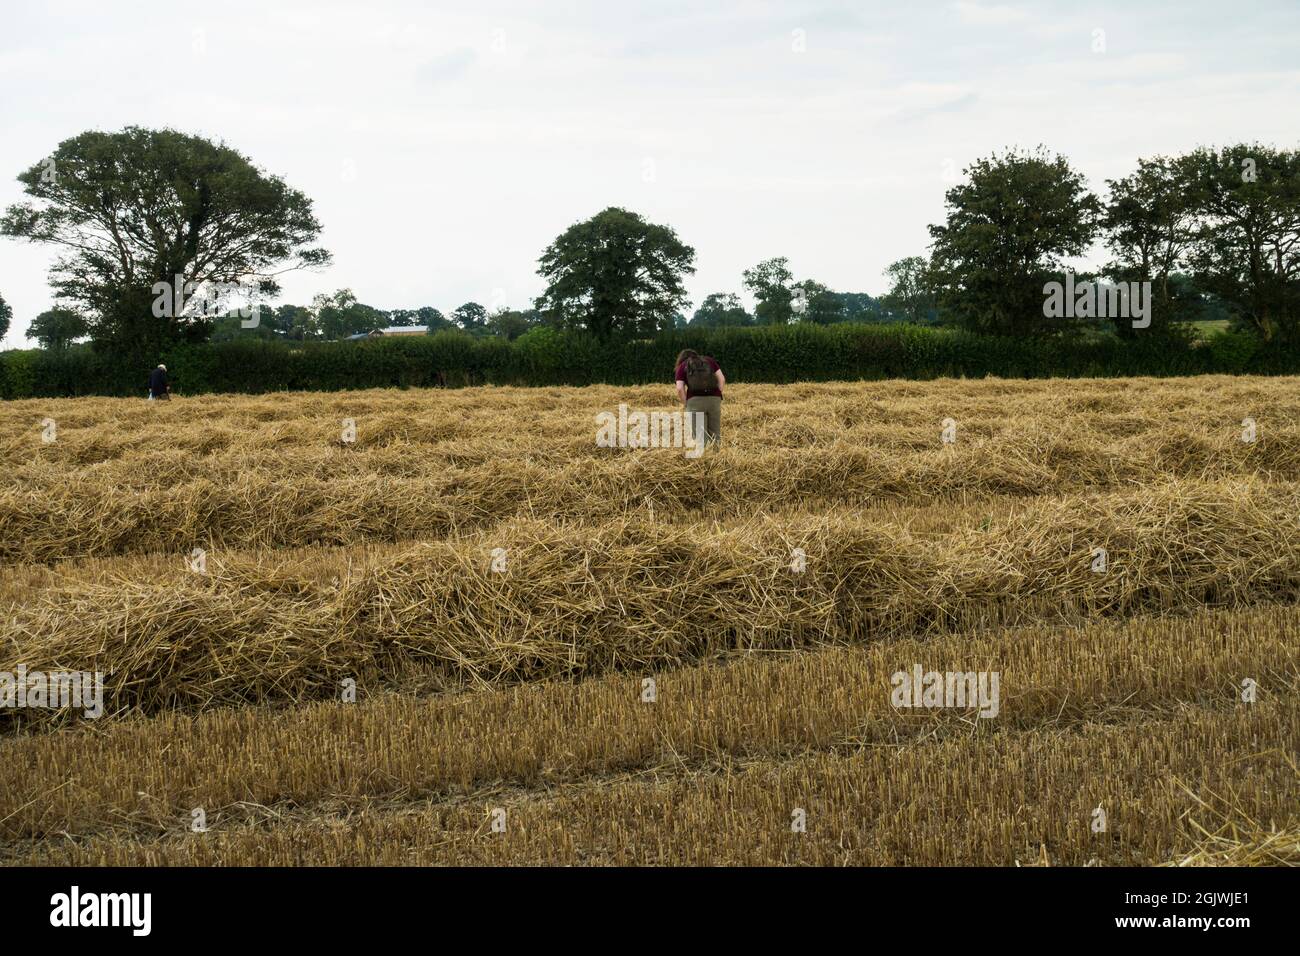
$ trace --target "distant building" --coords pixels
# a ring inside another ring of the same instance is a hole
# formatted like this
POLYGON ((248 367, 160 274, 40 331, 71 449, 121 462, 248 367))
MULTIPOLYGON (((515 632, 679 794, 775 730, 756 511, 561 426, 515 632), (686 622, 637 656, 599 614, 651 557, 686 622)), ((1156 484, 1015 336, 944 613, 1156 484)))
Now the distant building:
POLYGON ((392 326, 381 329, 377 329, 369 332, 357 333, 346 337, 346 341, 353 341, 386 336, 419 335, 425 335, 428 331, 426 326, 392 326))

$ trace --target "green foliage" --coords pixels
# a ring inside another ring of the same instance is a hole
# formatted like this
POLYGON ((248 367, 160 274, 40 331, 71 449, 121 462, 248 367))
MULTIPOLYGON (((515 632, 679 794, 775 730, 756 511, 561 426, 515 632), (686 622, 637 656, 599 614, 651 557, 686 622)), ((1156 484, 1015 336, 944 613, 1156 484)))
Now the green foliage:
POLYGON ((320 332, 316 314, 309 308, 288 303, 275 308, 263 307, 261 314, 261 323, 286 340, 299 342, 319 338, 320 332))
MULTIPOLYGON (((933 256, 911 256, 889 265, 890 290, 880 300, 864 293, 839 293, 807 277, 796 282, 786 257, 767 258, 742 274, 745 287, 758 301, 752 317, 734 294, 711 293, 687 324, 682 277, 694 272, 694 252, 669 228, 615 206, 569 228, 545 249, 538 265, 548 287, 530 310, 487 309, 469 301, 446 317, 432 307, 386 311, 360 303, 348 289, 317 297, 311 306, 261 306, 261 324, 247 329, 228 311, 232 301, 262 302, 278 290, 278 273, 328 263, 328 252, 309 246, 321 231, 308 199, 224 145, 179 132, 131 127, 116 133, 88 132, 63 142, 52 155, 18 175, 29 200, 10 207, 0 221, 0 233, 64 248, 50 275, 56 296, 87 310, 85 320, 61 309, 38 315, 29 332, 48 348, 61 349, 89 332, 94 348, 128 366, 154 363, 170 350, 194 343, 310 343, 341 339, 387 326, 427 326, 437 361, 459 370, 470 344, 437 336, 448 330, 513 344, 538 327, 594 334, 606 368, 632 369, 679 333, 761 326, 952 322, 970 332, 1019 338, 1079 333, 1059 351, 1114 349, 1105 338, 1124 338, 1133 347, 1112 356, 1123 367, 1141 367, 1162 348, 1188 362, 1197 322, 1221 322, 1256 335, 1271 348, 1240 360, 1286 367, 1291 348, 1300 346, 1300 151, 1248 144, 1139 161, 1133 174, 1110 181, 1104 208, 1063 156, 1014 150, 979 160, 966 169, 967 181, 947 191, 945 224, 931 226, 933 256), (1067 259, 1083 255, 1101 227, 1112 257, 1100 273, 1113 282, 1151 283, 1151 327, 1135 330, 1129 317, 1044 316, 1046 281, 1061 281, 1067 259), (154 293, 183 278, 187 309, 154 293)), ((342 382, 355 371, 356 354, 319 351, 322 368, 302 374, 342 382)), ((453 376, 512 375, 511 362, 487 346, 491 368, 467 365, 453 376)), ((984 347, 950 341, 947 360, 964 369, 984 347)), ((544 373, 531 358, 533 373, 550 380, 582 375, 582 367, 553 362, 544 373)), ((999 368, 1031 368, 1037 346, 1021 345, 999 368)), ((898 337, 879 343, 881 349, 922 348, 920 340, 898 337)), ((119 380, 103 369, 84 369, 94 382, 119 380)), ((0 297, 0 336, 6 331, 12 312, 0 297)), ((387 360, 371 363, 402 380, 418 372, 388 369, 387 360)), ((524 356, 544 342, 536 336, 524 343, 524 356)), ((582 355, 588 347, 570 337, 566 345, 582 355)), ((1235 347, 1219 343, 1224 363, 1235 347)), ((780 348, 804 341, 795 333, 780 348)))
POLYGON ((350 289, 336 291, 332 296, 318 295, 312 303, 319 335, 328 340, 336 340, 382 328, 387 324, 387 314, 378 309, 359 302, 350 289))
POLYGON ((0 398, 13 399, 32 397, 38 394, 33 366, 36 355, 35 350, 8 350, 0 353, 0 398))
POLYGON ((791 304, 798 321, 821 325, 830 325, 844 320, 843 303, 841 297, 823 284, 810 279, 806 279, 794 284, 791 304))
POLYGON ((0 340, 7 334, 12 316, 12 309, 5 301, 2 295, 0 295, 0 340))
POLYGON ((866 293, 832 293, 839 301, 839 309, 843 316, 843 321, 862 323, 885 323, 895 320, 882 300, 866 293))
POLYGON ((600 379, 602 349, 594 337, 571 331, 542 326, 529 330, 513 344, 513 375, 519 380, 538 385, 589 384, 600 379))
POLYGON ((688 326, 695 329, 751 326, 755 324, 755 319, 743 306, 738 296, 731 293, 713 293, 708 295, 693 315, 688 326))
POLYGON ((755 314, 759 325, 786 325, 794 319, 793 298, 793 275, 788 266, 788 259, 784 257, 776 257, 765 260, 743 272, 743 285, 757 300, 755 314))
POLYGON ((919 324, 932 321, 936 310, 936 300, 928 261, 920 256, 911 256, 894 262, 887 267, 886 274, 890 280, 890 288, 882 300, 885 307, 891 312, 908 321, 919 324))
POLYGON ((246 328, 244 323, 254 321, 252 315, 246 318, 235 312, 214 319, 211 324, 211 331, 208 341, 219 342, 240 339, 277 339, 277 333, 273 325, 275 310, 267 307, 259 310, 256 316, 257 324, 246 328))
POLYGON ((287 269, 323 265, 330 259, 323 249, 309 247, 321 231, 309 199, 227 146, 173 130, 150 130, 132 127, 113 133, 89 131, 60 143, 53 153, 17 176, 31 200, 10 207, 0 222, 0 233, 33 242, 54 244, 66 252, 52 267, 51 283, 58 299, 82 306, 92 318, 94 339, 120 353, 144 362, 168 345, 206 335, 206 322, 177 308, 155 311, 155 285, 182 277, 184 283, 252 283, 267 296, 279 290, 274 276, 287 269))
POLYGON ((35 339, 43 349, 65 349, 77 339, 89 335, 89 325, 86 319, 76 311, 60 307, 56 307, 39 314, 30 324, 26 336, 35 339))
POLYGON ((1300 339, 1300 151, 1275 149, 1257 143, 1236 145, 1214 152, 1202 148, 1182 158, 1190 194, 1198 216, 1196 236, 1189 259, 1199 287, 1222 298, 1234 312, 1244 317, 1263 339, 1300 339))
POLYGON ((481 334, 487 332, 487 320, 488 316, 486 308, 479 303, 471 301, 463 304, 451 312, 451 319, 455 326, 466 332, 473 334, 481 334))
POLYGON ((535 310, 521 311, 503 308, 487 317, 486 322, 486 331, 490 334, 503 337, 508 340, 512 341, 519 338, 532 328, 540 323, 540 316, 535 310))
POLYGON ((1220 330, 1209 334, 1206 345, 1213 358, 1214 365, 1222 371, 1240 374, 1250 368, 1252 362, 1261 351, 1261 342, 1257 337, 1248 333, 1220 330))
POLYGON ((547 282, 547 289, 536 301, 537 309, 556 311, 567 328, 586 331, 604 339, 614 336, 653 335, 658 329, 674 326, 676 314, 687 302, 682 276, 693 273, 694 249, 680 242, 675 232, 667 226, 654 224, 625 209, 610 207, 588 220, 573 225, 547 247, 539 261, 539 273, 547 282))
MULTIPOLYGON (((1194 235, 1195 205, 1187 160, 1158 157, 1151 160, 1139 159, 1137 171, 1125 178, 1107 181, 1111 193, 1102 220, 1107 232, 1106 243, 1116 258, 1105 268, 1108 276, 1116 282, 1152 282, 1151 334, 1165 334, 1171 322, 1192 319, 1200 309, 1195 292, 1175 272, 1194 235)), ((1148 333, 1134 329, 1129 318, 1112 317, 1116 333, 1126 338, 1148 333)))
POLYGON ((1017 336, 1059 332, 1062 324, 1043 316, 1043 285, 1062 271, 1064 258, 1083 255, 1096 233, 1101 207, 1097 198, 1087 191, 1085 179, 1061 156, 1050 157, 1042 149, 1033 153, 1008 152, 977 161, 965 171, 970 180, 946 192, 947 216, 945 225, 928 227, 935 242, 930 268, 941 309, 971 331, 1017 336))
POLYGON ((450 329, 454 325, 437 309, 429 305, 412 310, 404 309, 391 310, 388 314, 388 324, 394 326, 408 327, 413 326, 424 326, 429 334, 445 329, 450 329))
MULTIPOLYGON (((357 341, 290 343, 252 339, 178 346, 163 355, 176 393, 249 392, 507 384, 531 386, 668 383, 677 353, 686 347, 717 358, 731 382, 776 382, 939 377, 1074 377, 1224 373, 1300 374, 1300 348, 1265 344, 1249 332, 1218 332, 1203 342, 1161 337, 1124 340, 1116 336, 1016 338, 902 323, 821 325, 798 323, 788 326, 675 330, 648 340, 602 339, 583 333, 539 324, 512 342, 501 336, 472 336, 461 331, 357 341)), ((0 352, 0 394, 7 398, 100 394, 144 396, 149 364, 127 363, 81 345, 60 351, 33 350, 0 352)))

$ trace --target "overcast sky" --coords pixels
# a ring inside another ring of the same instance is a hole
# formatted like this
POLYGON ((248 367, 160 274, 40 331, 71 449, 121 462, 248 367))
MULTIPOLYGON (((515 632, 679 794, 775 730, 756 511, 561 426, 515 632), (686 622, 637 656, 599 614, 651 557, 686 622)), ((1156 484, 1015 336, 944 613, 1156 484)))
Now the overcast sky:
MULTIPOLYGON (((617 204, 669 225, 697 251, 697 273, 687 281, 693 307, 712 291, 741 292, 741 271, 764 258, 786 255, 795 274, 843 291, 883 292, 886 264, 925 250, 951 177, 972 159, 1006 147, 1044 145, 1069 157, 1097 189, 1130 171, 1137 157, 1247 139, 1295 149, 1300 137, 1300 2, 835 3, 600 0, 538 3, 454 2, 77 2, 0 0, 0 207, 22 199, 15 175, 82 130, 166 126, 224 141, 313 198, 334 263, 328 270, 289 274, 282 300, 306 304, 317 293, 350 287, 363 302, 385 309, 433 305, 447 312, 466 301, 524 307, 542 290, 535 263, 545 245, 572 223, 617 204)), ((6 347, 23 346, 27 323, 52 303, 46 277, 52 250, 0 238, 0 291, 15 311, 6 347)))

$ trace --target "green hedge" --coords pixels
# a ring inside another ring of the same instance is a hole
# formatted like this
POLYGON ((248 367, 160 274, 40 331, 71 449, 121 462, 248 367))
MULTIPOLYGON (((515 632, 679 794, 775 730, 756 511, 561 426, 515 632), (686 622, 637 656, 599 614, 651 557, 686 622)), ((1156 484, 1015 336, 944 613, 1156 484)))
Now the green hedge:
MULTIPOLYGON (((668 381, 677 352, 688 347, 716 357, 731 380, 757 382, 995 376, 1013 378, 1039 377, 1172 376, 1206 373, 1300 374, 1300 348, 1265 345, 1246 333, 1218 332, 1202 343, 1086 338, 1019 339, 985 336, 949 329, 904 325, 835 325, 677 331, 649 340, 601 342, 589 336, 536 328, 512 343, 498 338, 474 338, 459 332, 347 342, 293 344, 256 340, 178 346, 163 356, 177 393, 319 390, 495 384, 535 385, 636 384, 668 381)), ((94 395, 145 395, 149 368, 126 364, 85 346, 58 352, 35 350, 0 352, 0 398, 94 395)))

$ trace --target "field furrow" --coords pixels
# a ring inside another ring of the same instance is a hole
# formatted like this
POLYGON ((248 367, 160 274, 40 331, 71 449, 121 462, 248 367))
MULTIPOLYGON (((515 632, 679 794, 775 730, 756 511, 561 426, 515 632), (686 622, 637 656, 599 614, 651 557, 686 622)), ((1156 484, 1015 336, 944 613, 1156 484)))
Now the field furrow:
POLYGON ((1185 707, 1241 708, 1242 680, 1253 679, 1263 700, 1292 698, 1300 688, 1300 661, 1292 638, 1300 629, 1300 607, 1271 607, 1245 613, 1211 612, 1188 618, 1144 618, 1071 627, 1011 629, 784 654, 756 654, 654 674, 654 702, 643 700, 643 676, 610 676, 576 683, 552 682, 457 695, 415 696, 386 689, 352 703, 330 702, 272 712, 259 708, 223 709, 196 716, 176 714, 10 740, 6 760, 15 771, 0 781, 0 836, 9 839, 86 833, 105 826, 167 831, 200 805, 216 820, 244 805, 292 807, 333 800, 462 795, 504 786, 538 788, 614 773, 652 772, 665 767, 833 750, 843 752, 933 738, 966 737, 1164 718, 1185 707), (1000 698, 996 713, 981 719, 977 700, 956 709, 898 709, 891 703, 892 675, 918 665, 929 671, 978 670, 999 672, 1000 698))
POLYGON ((1293 697, 1229 712, 1191 708, 1161 720, 923 739, 862 747, 849 754, 826 753, 712 766, 704 770, 667 766, 607 781, 520 791, 505 787, 465 799, 404 801, 367 807, 312 808, 307 814, 264 808, 256 822, 187 833, 188 817, 168 833, 144 837, 128 833, 12 845, 4 862, 49 865, 327 865, 392 864, 962 865, 1175 863, 1196 854, 1208 835, 1250 843, 1271 862, 1299 864, 1296 757, 1267 742, 1300 738, 1300 706, 1293 697), (1098 807, 1105 813, 1105 830, 1093 832, 1098 807))
POLYGON ((1300 394, 1295 379, 1206 378, 1193 380, 888 382, 728 388, 723 449, 693 460, 680 449, 598 448, 594 415, 619 408, 666 409, 664 389, 607 387, 206 397, 157 405, 110 399, 11 402, 0 413, 0 673, 102 673, 104 716, 91 719, 76 707, 0 707, 0 862, 11 864, 969 864, 1300 863, 1300 394), (915 672, 956 676, 975 696, 900 707, 895 685, 915 672), (58 422, 57 440, 42 443, 41 420, 58 422), (356 442, 340 440, 343 419, 356 422, 356 442), (956 422, 956 442, 940 439, 943 420, 956 422))

